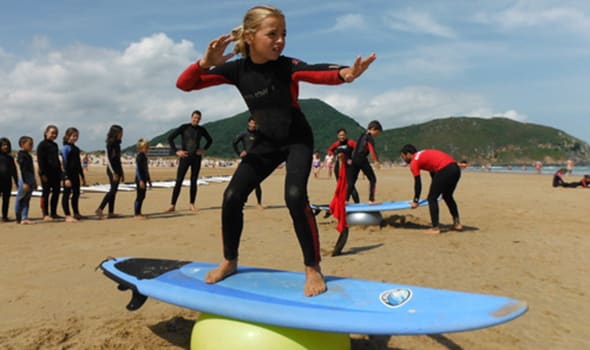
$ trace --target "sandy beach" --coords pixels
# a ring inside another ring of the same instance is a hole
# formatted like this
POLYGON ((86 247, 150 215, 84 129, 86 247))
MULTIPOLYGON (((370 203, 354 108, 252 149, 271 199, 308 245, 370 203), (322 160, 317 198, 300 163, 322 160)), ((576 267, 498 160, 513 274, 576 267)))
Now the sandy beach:
MULTIPOLYGON (((351 227, 349 240, 341 256, 331 257, 330 252, 337 238, 336 221, 318 216, 323 256, 322 267, 325 274, 506 296, 527 301, 530 309, 523 317, 496 327, 470 332, 424 336, 368 337, 364 335, 351 335, 352 350, 386 349, 590 349, 590 253, 590 218, 588 214, 590 189, 552 189, 551 175, 482 173, 465 171, 456 192, 465 232, 446 231, 437 236, 422 234, 430 222, 427 208, 384 213, 384 227, 351 227)), ((99 220, 93 214, 103 193, 83 193, 80 211, 89 218, 78 223, 40 222, 39 198, 32 198, 30 217, 38 222, 34 225, 0 224, 2 263, 0 267, 0 349, 188 349, 191 329, 199 313, 150 299, 139 311, 129 312, 124 308, 131 295, 117 290, 115 284, 95 268, 106 257, 130 256, 218 262, 221 258, 220 215, 221 197, 226 183, 199 186, 196 214, 188 210, 188 187, 182 190, 175 213, 164 213, 170 202, 171 189, 151 189, 143 206, 148 220, 140 221, 133 218, 134 192, 118 192, 116 211, 122 218, 99 220)), ((279 169, 262 184, 264 210, 257 210, 253 193, 244 211, 245 225, 240 252, 240 263, 245 265, 302 271, 302 257, 283 198, 284 170, 279 169)), ((404 200, 412 197, 414 183, 407 168, 389 168, 378 171, 377 200, 404 200)), ((333 196, 335 179, 328 179, 324 171, 319 179, 309 178, 310 203, 328 203, 333 196)), ((153 180, 173 179, 175 168, 152 168, 153 180)), ((105 170, 99 166, 90 168, 89 183, 106 182, 105 170)), ((201 176, 232 175, 232 168, 203 168, 201 176)), ((368 182, 360 180, 358 187, 362 201, 367 199, 368 182)), ((451 223, 446 206, 441 203, 441 222, 448 227, 451 223)), ((428 185, 429 175, 423 174, 424 186, 428 185)), ((12 197, 10 215, 14 219, 12 197)))

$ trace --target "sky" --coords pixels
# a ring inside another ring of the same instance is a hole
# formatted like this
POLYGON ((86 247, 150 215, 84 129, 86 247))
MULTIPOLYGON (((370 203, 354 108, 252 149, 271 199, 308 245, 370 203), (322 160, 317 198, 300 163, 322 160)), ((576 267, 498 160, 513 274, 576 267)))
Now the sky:
MULTIPOLYGON (((319 98, 363 125, 374 119, 380 120, 386 130, 451 116, 500 117, 557 128, 590 143, 590 92, 590 2, 583 0, 487 0, 410 1, 382 0, 287 0, 266 2, 283 10, 287 21, 286 55, 311 63, 352 64, 355 58, 375 52, 378 58, 360 78, 351 84, 328 86, 300 84, 300 98, 319 98)), ((247 109, 235 87, 227 85, 186 93, 175 88, 176 79, 186 67, 201 57, 209 41, 239 25, 248 8, 262 3, 252 1, 144 0, 52 0, 0 0, 0 136, 9 137, 16 149, 19 136, 28 135, 40 142, 46 125, 55 124, 60 128, 60 141, 66 128, 73 126, 81 130, 78 146, 87 151, 102 149, 109 126, 117 123, 124 127, 124 145, 130 145, 140 138, 150 138, 190 121, 190 113, 197 108, 203 112, 203 123, 230 117, 247 109)))

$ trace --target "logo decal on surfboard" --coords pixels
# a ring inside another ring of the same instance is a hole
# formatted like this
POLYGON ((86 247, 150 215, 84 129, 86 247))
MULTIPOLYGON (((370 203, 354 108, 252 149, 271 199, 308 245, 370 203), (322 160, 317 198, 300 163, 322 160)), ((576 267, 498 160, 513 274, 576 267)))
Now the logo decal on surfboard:
POLYGON ((393 289, 382 292, 379 297, 381 302, 386 306, 390 308, 398 308, 402 306, 410 300, 412 296, 412 290, 405 288, 399 288, 397 289, 393 289))

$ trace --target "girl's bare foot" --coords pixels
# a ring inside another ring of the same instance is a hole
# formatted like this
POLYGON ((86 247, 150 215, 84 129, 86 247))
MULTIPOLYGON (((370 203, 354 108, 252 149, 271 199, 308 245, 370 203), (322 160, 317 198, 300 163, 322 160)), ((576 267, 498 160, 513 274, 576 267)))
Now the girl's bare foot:
POLYGON ((30 225, 35 223, 29 220, 22 220, 20 223, 20 224, 25 225, 30 225))
POLYGON ((110 219, 120 218, 121 216, 118 214, 113 213, 109 213, 108 216, 109 220, 110 219))
POLYGON ((99 219, 103 219, 104 217, 103 211, 100 209, 96 209, 95 213, 98 217, 99 219))
POLYGON ((135 214, 134 219, 139 220, 143 220, 147 219, 147 217, 143 215, 136 215, 135 214))
POLYGON ((327 286, 320 268, 318 264, 315 266, 306 266, 305 269, 306 281, 304 287, 304 295, 309 297, 310 296, 316 296, 323 293, 327 290, 327 286))
POLYGON ((452 230, 460 232, 463 231, 463 226, 460 224, 455 224, 452 226, 452 230))
POLYGON ((424 231, 424 233, 434 235, 440 234, 441 233, 439 228, 437 227, 432 227, 434 228, 430 228, 424 231))
POLYGON ((65 222, 77 222, 78 220, 71 216, 66 216, 65 218, 65 222))
POLYGON ((190 204, 190 210, 194 212, 198 211, 198 207, 197 209, 196 207, 194 204, 190 204))
POLYGON ((264 210, 264 206, 263 205, 259 203, 258 205, 257 203, 257 208, 260 210, 264 210))
POLYGON ((216 283, 233 274, 237 273, 237 260, 224 260, 219 266, 212 270, 208 272, 205 278, 205 282, 211 284, 216 283))
POLYGON ((44 216, 43 219, 43 221, 47 222, 51 222, 55 220, 50 216, 44 216))
POLYGON ((170 212, 174 212, 175 210, 175 205, 172 205, 165 211, 170 212))

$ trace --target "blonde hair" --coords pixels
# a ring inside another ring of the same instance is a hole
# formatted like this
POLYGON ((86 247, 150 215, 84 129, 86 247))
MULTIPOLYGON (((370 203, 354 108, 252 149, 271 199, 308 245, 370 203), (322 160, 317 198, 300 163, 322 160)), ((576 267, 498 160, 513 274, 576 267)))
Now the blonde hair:
POLYGON ((146 140, 142 138, 143 139, 139 139, 136 144, 136 150, 139 151, 140 151, 146 147, 149 148, 149 141, 146 140))
POLYGON ((248 11, 244 17, 242 24, 234 28, 231 33, 231 39, 236 42, 232 52, 242 55, 244 57, 248 57, 249 53, 249 49, 244 37, 246 33, 255 33, 260 26, 263 20, 272 16, 280 18, 284 21, 285 17, 281 10, 271 6, 264 5, 260 6, 256 6, 248 10, 248 11))

